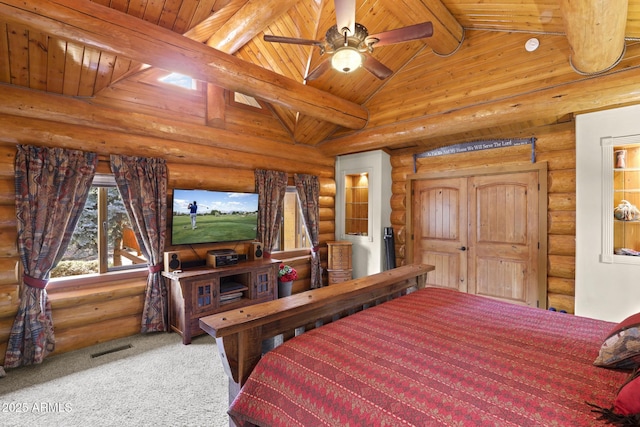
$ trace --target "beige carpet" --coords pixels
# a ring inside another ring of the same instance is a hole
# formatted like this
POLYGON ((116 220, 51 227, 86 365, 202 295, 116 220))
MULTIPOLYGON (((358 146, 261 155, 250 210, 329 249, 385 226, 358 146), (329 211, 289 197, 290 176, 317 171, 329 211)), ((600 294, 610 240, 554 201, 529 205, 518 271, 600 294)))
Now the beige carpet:
POLYGON ((76 351, 49 357, 40 365, 7 370, 7 376, 0 379, 0 425, 6 426, 46 425, 69 426, 229 426, 226 411, 228 404, 227 390, 228 380, 220 361, 214 339, 207 335, 194 338, 190 345, 183 345, 180 336, 174 333, 156 333, 117 340, 76 351))

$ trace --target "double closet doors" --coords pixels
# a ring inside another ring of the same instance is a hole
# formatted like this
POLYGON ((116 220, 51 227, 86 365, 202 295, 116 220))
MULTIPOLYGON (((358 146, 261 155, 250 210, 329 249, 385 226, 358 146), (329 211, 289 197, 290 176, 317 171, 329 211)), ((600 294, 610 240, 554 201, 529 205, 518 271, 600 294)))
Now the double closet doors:
POLYGON ((431 264, 437 268, 427 276, 427 285, 453 288, 463 292, 482 295, 524 305, 546 307, 546 164, 538 165, 528 165, 532 170, 517 170, 511 171, 501 168, 492 173, 488 170, 463 172, 426 175, 417 175, 411 178, 411 191, 412 259, 416 262, 431 264))

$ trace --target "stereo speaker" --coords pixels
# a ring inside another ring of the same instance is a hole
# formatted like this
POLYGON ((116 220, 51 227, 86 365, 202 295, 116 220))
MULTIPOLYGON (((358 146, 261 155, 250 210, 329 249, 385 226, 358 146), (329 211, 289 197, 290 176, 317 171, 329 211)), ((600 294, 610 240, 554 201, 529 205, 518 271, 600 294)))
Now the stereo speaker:
POLYGON ((250 258, 251 260, 255 260, 262 259, 263 257, 263 246, 261 242, 253 242, 251 243, 250 254, 250 258))
POLYGON ((179 252, 164 252, 164 266, 165 272, 170 273, 176 270, 181 270, 181 261, 179 257, 179 252))

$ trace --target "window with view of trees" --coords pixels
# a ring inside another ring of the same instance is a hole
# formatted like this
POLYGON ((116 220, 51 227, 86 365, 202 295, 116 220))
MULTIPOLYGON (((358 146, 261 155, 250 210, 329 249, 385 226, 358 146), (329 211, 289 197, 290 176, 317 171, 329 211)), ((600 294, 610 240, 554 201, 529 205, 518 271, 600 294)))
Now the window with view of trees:
POLYGON ((140 266, 146 266, 146 260, 140 250, 131 226, 125 207, 112 175, 96 175, 83 210, 75 229, 68 247, 62 259, 51 273, 51 278, 58 278, 88 274, 101 273, 140 266))
POLYGON ((280 232, 280 238, 274 250, 281 251, 305 248, 311 248, 310 241, 305 226, 295 187, 288 187, 284 199, 284 204, 283 217, 280 232))

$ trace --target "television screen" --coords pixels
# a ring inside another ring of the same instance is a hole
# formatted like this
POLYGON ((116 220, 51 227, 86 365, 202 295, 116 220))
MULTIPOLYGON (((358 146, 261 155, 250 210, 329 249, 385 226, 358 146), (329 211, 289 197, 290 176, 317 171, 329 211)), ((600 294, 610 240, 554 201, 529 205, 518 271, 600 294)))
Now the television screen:
POLYGON ((216 191, 189 189, 173 189, 173 203, 171 235, 172 245, 224 242, 234 241, 255 240, 257 235, 258 193, 216 191))

